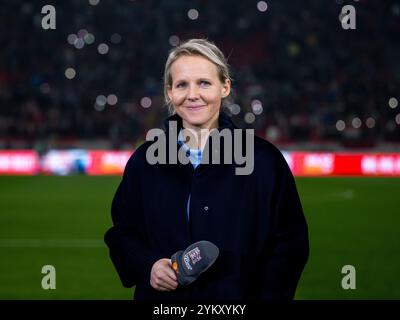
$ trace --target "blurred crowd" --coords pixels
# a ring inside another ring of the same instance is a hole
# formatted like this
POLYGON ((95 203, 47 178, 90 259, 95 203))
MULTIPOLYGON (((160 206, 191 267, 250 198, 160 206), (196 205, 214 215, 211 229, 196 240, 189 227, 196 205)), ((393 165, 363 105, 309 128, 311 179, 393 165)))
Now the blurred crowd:
POLYGON ((232 68, 234 95, 229 110, 235 122, 241 127, 254 128, 258 134, 278 144, 323 144, 334 143, 344 147, 374 147, 382 142, 395 144, 400 142, 400 108, 397 101, 400 97, 400 1, 347 1, 337 0, 323 1, 313 0, 303 1, 275 0, 271 1, 209 0, 187 1, 165 0, 72 0, 68 1, 52 1, 56 11, 56 30, 44 30, 41 24, 43 16, 40 9, 46 4, 39 1, 4 1, 0 7, 0 148, 28 148, 73 147, 83 141, 111 148, 129 148, 142 142, 148 129, 162 126, 162 119, 168 115, 163 100, 162 78, 165 61, 169 50, 183 40, 195 37, 205 37, 215 42, 225 53, 232 68), (352 4, 356 10, 356 30, 344 30, 338 17, 345 4, 352 4))

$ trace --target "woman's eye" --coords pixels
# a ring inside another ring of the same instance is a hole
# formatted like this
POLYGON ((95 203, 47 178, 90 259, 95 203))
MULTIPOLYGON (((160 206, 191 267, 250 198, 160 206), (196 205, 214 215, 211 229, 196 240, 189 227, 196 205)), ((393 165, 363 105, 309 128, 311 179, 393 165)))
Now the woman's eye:
POLYGON ((201 80, 200 85, 204 87, 205 86, 209 86, 210 84, 210 82, 206 81, 202 81, 201 80))
POLYGON ((176 86, 176 88, 183 88, 185 85, 185 83, 178 83, 176 86))

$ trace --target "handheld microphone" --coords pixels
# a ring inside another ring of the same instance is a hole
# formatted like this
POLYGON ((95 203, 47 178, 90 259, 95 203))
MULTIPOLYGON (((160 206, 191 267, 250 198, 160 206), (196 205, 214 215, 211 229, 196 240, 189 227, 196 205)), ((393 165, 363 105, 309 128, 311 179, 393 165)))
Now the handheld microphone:
POLYGON ((182 285, 188 285, 195 281, 200 275, 202 273, 208 269, 214 263, 217 258, 219 254, 219 250, 217 246, 212 243, 208 241, 200 241, 191 245, 184 251, 180 250, 171 256, 172 267, 175 272, 177 276, 178 283, 182 285))

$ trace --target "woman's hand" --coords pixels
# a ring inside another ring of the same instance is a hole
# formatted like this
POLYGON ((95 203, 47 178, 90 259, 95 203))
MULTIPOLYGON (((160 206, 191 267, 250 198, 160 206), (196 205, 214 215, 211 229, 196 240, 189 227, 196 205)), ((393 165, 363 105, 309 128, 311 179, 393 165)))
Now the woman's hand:
POLYGON ((171 259, 164 258, 155 262, 152 267, 151 272, 150 283, 153 288, 160 291, 171 291, 176 289, 178 285, 177 279, 174 271, 171 266, 171 259))

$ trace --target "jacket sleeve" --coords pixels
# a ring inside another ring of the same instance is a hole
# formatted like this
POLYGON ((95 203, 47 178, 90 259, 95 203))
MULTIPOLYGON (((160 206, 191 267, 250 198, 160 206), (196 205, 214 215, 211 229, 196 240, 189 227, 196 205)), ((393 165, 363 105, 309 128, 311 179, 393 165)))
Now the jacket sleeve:
POLYGON ((264 257, 263 266, 261 271, 262 283, 258 299, 280 299, 286 300, 293 299, 295 294, 297 285, 308 258, 309 254, 309 249, 308 228, 298 194, 294 178, 283 156, 281 156, 281 160, 277 170, 278 174, 276 178, 276 189, 274 190, 271 208, 273 213, 270 222, 272 226, 271 234, 266 245, 268 249, 269 254, 264 257))
POLYGON ((146 239, 144 214, 141 203, 141 188, 139 172, 143 170, 143 161, 140 161, 136 151, 127 163, 122 180, 113 199, 111 210, 113 225, 105 234, 104 239, 109 248, 110 257, 116 269, 124 287, 131 287, 139 282, 150 282, 150 274, 152 266, 155 262, 163 257, 160 253, 150 249, 146 239))

